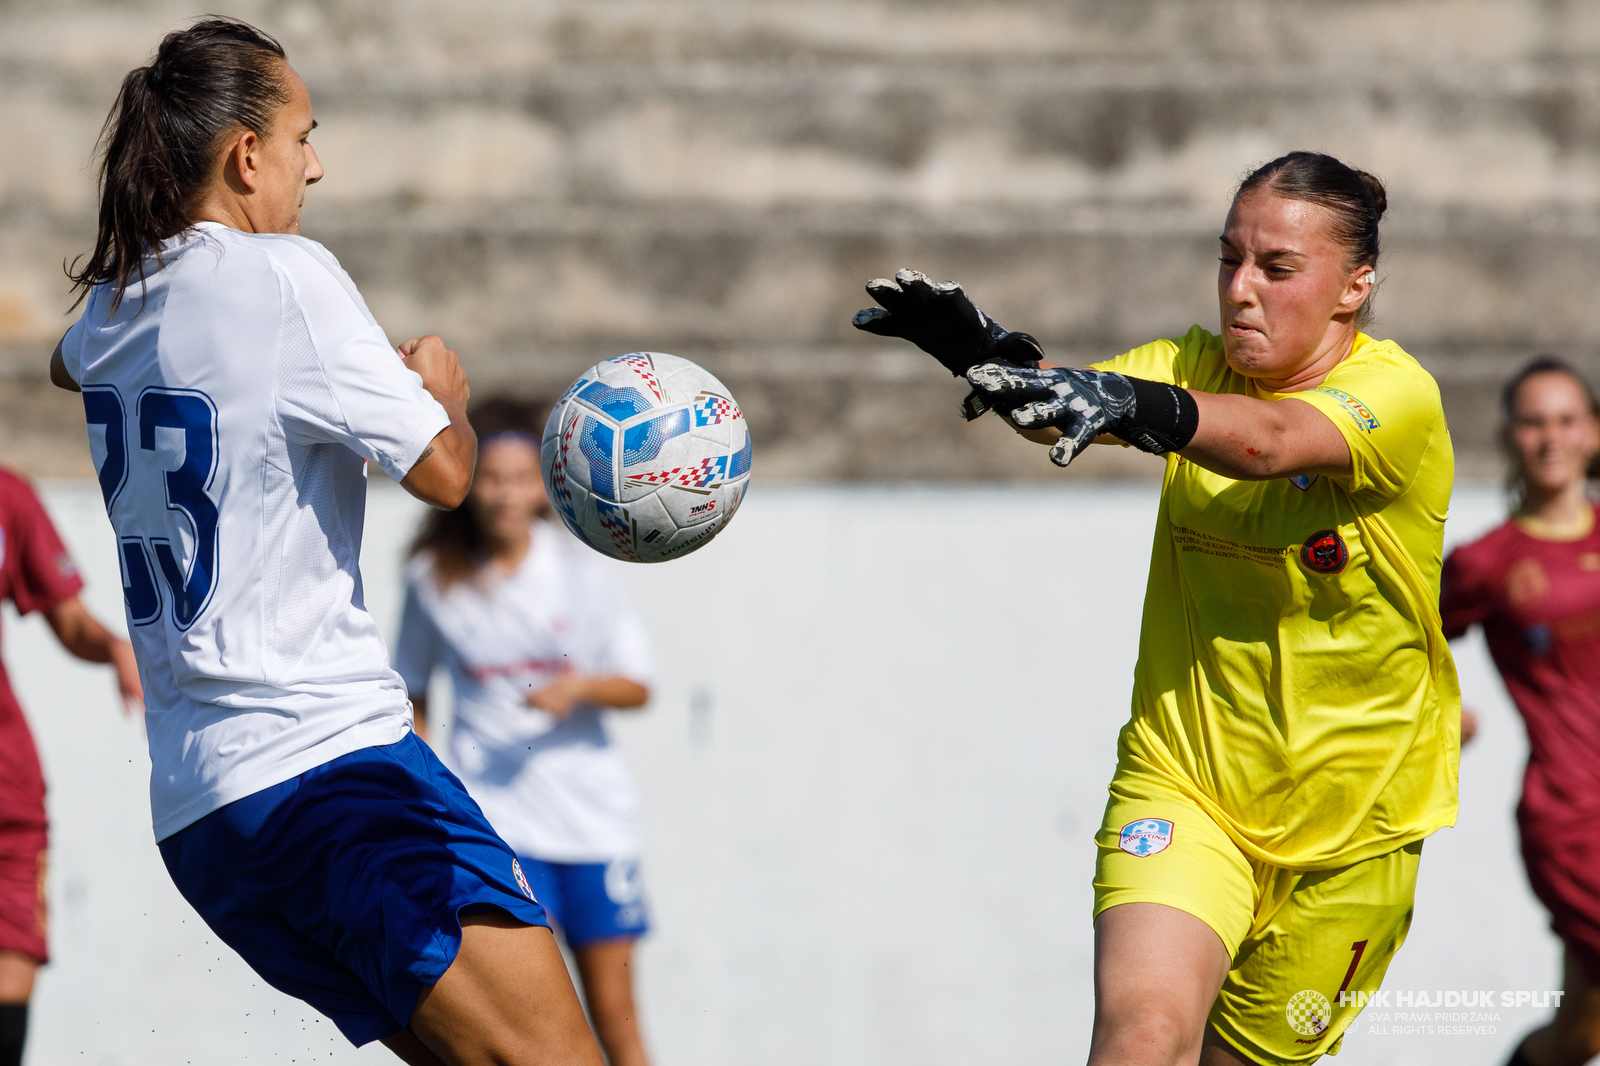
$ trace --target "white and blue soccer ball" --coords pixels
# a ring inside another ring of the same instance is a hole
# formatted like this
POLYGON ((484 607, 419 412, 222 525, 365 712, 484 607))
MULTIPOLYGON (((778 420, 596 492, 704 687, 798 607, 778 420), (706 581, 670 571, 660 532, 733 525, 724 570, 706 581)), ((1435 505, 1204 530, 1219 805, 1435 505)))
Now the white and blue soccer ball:
POLYGON ((753 451, 747 423, 728 390, 712 375, 689 360, 662 353, 642 352, 615 357, 590 368, 566 391, 549 416, 542 442, 542 470, 551 502, 569 530, 588 545, 614 558, 638 562, 657 562, 680 557, 705 546, 731 519, 747 489, 753 451))

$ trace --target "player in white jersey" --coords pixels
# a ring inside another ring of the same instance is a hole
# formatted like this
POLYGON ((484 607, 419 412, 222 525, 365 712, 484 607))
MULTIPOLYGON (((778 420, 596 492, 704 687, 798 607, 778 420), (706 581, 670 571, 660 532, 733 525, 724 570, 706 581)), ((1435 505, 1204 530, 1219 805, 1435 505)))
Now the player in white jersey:
POLYGON ((435 507, 457 507, 471 481, 477 441, 463 411, 469 390, 455 356, 436 336, 405 342, 397 354, 330 253, 296 234, 306 187, 323 174, 308 138, 314 125, 309 94, 275 40, 240 22, 212 19, 165 37, 153 62, 127 75, 107 126, 98 244, 75 280, 88 296, 82 316, 58 345, 50 372, 58 386, 82 391, 92 451, 122 562, 127 618, 145 689, 155 836, 175 884, 213 929, 274 986, 308 1001, 358 1045, 379 1038, 408 1063, 600 1063, 548 924, 515 859, 456 780, 413 734, 405 689, 365 608, 358 563, 368 462, 435 507))
POLYGON ((611 1066, 647 1066, 636 1017, 631 977, 632 945, 648 928, 637 861, 639 849, 635 793, 620 751, 611 743, 602 722, 603 708, 636 708, 646 703, 651 669, 643 625, 607 569, 614 565, 542 517, 549 505, 540 471, 538 404, 493 398, 473 410, 472 422, 481 435, 479 467, 466 506, 430 515, 414 545, 394 666, 406 682, 422 734, 429 680, 437 668, 448 668, 453 684, 455 710, 447 742, 453 765, 496 830, 514 848, 536 894, 574 953, 590 1015, 611 1066))

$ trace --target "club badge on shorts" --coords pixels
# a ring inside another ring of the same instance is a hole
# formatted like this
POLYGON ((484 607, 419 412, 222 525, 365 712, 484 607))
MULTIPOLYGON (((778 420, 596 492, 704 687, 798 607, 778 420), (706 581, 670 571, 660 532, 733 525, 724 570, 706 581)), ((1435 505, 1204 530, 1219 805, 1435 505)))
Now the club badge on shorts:
POLYGON ((534 903, 539 904, 526 878, 518 860, 513 857, 512 864, 512 870, 516 883, 524 894, 534 903))
POLYGON ((1286 1021, 1295 1032, 1307 1037, 1318 1037, 1328 1028, 1332 1017, 1332 1008, 1328 999, 1319 992, 1312 990, 1303 990, 1294 994, 1288 1001, 1285 1012, 1286 1021))
POLYGON ((1305 568, 1315 573, 1329 575, 1341 573, 1350 559, 1348 546, 1336 529, 1324 529, 1312 534, 1302 545, 1300 557, 1305 568))
POLYGON ((1148 857, 1164 850, 1171 844, 1175 823, 1161 819, 1141 819, 1127 824, 1120 830, 1119 849, 1137 857, 1148 857))

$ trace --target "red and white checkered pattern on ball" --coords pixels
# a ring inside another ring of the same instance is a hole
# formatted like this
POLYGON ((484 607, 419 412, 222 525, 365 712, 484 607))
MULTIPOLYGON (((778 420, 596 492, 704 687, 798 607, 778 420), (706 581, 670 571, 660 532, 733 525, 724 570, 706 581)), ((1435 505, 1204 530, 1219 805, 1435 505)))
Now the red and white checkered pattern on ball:
POLYGON ((729 398, 707 393, 703 393, 696 398, 694 411, 695 425, 699 427, 720 424, 725 421, 730 421, 742 418, 742 412, 729 398))
POLYGON ((687 467, 677 467, 670 470, 627 475, 627 479, 633 483, 699 488, 713 487, 721 482, 727 475, 728 461, 726 456, 704 458, 700 463, 687 467))
POLYGON ((665 402, 665 396, 650 354, 639 353, 620 357, 614 361, 631 369, 648 387, 658 402, 665 402))

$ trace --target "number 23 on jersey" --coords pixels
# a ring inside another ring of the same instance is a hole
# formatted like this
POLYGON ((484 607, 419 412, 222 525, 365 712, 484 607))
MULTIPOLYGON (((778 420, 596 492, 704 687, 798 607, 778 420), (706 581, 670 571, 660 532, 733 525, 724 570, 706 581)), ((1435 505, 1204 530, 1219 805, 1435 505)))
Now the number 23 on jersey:
POLYGON ((169 603, 174 626, 186 631, 205 610, 216 584, 219 511, 207 492, 217 468, 217 412, 211 398, 196 390, 150 387, 138 393, 131 423, 123 396, 113 385, 85 385, 82 393, 88 425, 104 430, 104 453, 96 472, 108 513, 119 540, 125 598, 132 624, 145 626, 158 620, 169 603))

